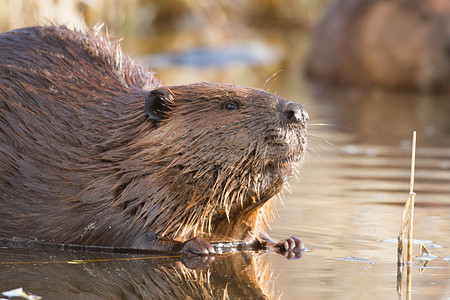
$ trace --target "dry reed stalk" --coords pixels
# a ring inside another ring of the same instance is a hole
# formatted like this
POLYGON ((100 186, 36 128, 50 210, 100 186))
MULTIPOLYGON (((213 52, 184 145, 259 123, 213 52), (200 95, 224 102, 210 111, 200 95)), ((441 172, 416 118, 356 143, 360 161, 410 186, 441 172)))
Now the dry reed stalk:
POLYGON ((414 180, 416 143, 416 131, 413 131, 412 149, 411 166, 410 189, 409 197, 405 204, 405 206, 402 217, 402 223, 398 237, 397 260, 397 291, 401 299, 403 299, 403 267, 406 261, 407 265, 406 284, 406 299, 411 300, 412 282, 412 236, 413 226, 414 204, 415 193, 413 191, 414 180), (404 249, 404 237, 407 230, 408 241, 407 246, 408 250, 406 256, 404 249))
POLYGON ((411 164, 410 190, 409 198, 405 204, 405 207, 403 212, 401 228, 398 237, 397 262, 398 264, 403 265, 405 261, 409 264, 413 263, 412 262, 412 240, 414 208, 414 199, 416 194, 413 191, 414 180, 415 166, 416 138, 416 131, 413 131, 412 149, 411 164), (408 231, 407 236, 408 238, 406 259, 405 260, 404 241, 404 237, 407 229, 408 231))

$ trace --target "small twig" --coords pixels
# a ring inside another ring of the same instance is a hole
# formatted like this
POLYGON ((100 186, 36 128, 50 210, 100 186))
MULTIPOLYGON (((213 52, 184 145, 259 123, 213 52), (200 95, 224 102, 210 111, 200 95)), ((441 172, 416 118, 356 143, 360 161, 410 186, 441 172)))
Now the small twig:
POLYGON ((411 164, 411 168, 410 187, 410 194, 414 193, 413 190, 414 183, 415 169, 415 162, 416 144, 416 131, 413 131, 412 149, 411 164))
POLYGON ((425 253, 427 254, 425 255, 430 255, 430 253, 428 249, 421 243, 420 246, 420 256, 421 256, 425 253))
POLYGON ((413 190, 414 181, 415 163, 416 141, 416 131, 413 131, 411 166, 410 191, 408 200, 406 201, 402 217, 402 221, 398 237, 397 260, 397 291, 400 297, 403 298, 403 267, 406 261, 407 262, 406 295, 407 299, 411 299, 411 287, 412 283, 411 280, 412 273, 411 269, 412 263, 412 242, 414 207, 414 202, 415 194, 413 190), (408 242, 407 244, 408 250, 405 260, 404 237, 408 229, 408 242))
POLYGON ((415 169, 415 163, 416 141, 416 131, 413 131, 412 149, 411 164, 410 191, 409 199, 406 201, 402 217, 402 221, 398 238, 397 260, 399 264, 403 264, 406 262, 410 264, 412 263, 412 244, 413 236, 412 238, 413 228, 414 202, 415 194, 413 190, 414 185, 415 169), (405 260, 404 241, 404 237, 406 233, 406 230, 408 230, 408 240, 407 247, 408 251, 406 254, 406 258, 405 260))
POLYGON ((407 261, 410 265, 412 262, 412 244, 413 226, 414 206, 414 202, 415 194, 413 190, 414 183, 415 163, 416 141, 416 131, 413 131, 412 151, 411 162, 411 167, 410 190, 410 195, 409 216, 409 220, 408 243, 408 252, 407 261))

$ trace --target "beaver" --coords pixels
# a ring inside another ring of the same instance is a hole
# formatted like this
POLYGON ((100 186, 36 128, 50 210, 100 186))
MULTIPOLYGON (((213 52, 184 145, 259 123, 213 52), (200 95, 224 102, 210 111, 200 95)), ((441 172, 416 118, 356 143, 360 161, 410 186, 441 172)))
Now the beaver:
POLYGON ((201 83, 177 86, 162 86, 153 74, 134 62, 99 27, 89 32, 68 29, 64 26, 37 26, 0 33, 0 194, 0 239, 33 240, 46 243, 118 247, 199 254, 212 254, 216 251, 210 244, 217 242, 239 242, 258 245, 275 245, 279 251, 296 251, 304 246, 295 236, 275 244, 267 234, 272 199, 279 193, 295 167, 303 158, 306 147, 306 126, 308 115, 302 106, 259 89, 214 83, 201 83))
POLYGON ((446 0, 429 0, 425 1, 407 0, 335 0, 330 3, 317 27, 313 32, 310 52, 306 64, 306 75, 312 80, 344 85, 365 86, 376 86, 384 88, 439 93, 450 93, 450 2, 446 0))

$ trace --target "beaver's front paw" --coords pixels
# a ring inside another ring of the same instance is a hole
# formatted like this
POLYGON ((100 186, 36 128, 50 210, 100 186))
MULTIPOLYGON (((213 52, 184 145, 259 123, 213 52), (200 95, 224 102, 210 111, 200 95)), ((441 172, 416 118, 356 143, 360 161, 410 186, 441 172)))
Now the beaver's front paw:
POLYGON ((276 251, 284 256, 289 260, 294 259, 302 258, 305 247, 304 244, 299 238, 295 237, 291 237, 279 242, 274 245, 276 249, 276 251))
POLYGON ((198 237, 195 237, 185 242, 184 241, 182 248, 180 252, 188 254, 201 255, 207 255, 214 254, 216 253, 214 248, 207 241, 202 238, 198 237))

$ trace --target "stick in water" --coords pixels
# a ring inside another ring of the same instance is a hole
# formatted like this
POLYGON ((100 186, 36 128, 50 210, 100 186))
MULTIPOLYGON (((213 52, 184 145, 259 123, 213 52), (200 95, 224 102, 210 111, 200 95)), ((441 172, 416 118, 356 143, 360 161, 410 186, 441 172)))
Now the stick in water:
POLYGON ((412 149, 411 164, 410 192, 408 200, 406 201, 404 211, 403 210, 402 222, 398 238, 398 247, 397 256, 398 264, 404 264, 406 260, 410 265, 412 262, 412 238, 413 224, 414 206, 414 202, 415 194, 413 190, 414 181, 415 163, 416 141, 416 131, 413 131, 412 149), (408 230, 408 251, 405 260, 404 242, 404 238, 407 228, 408 230))
POLYGON ((410 189, 410 206, 409 204, 410 210, 409 222, 408 241, 408 255, 407 260, 410 265, 412 262, 412 242, 413 226, 414 206, 414 202, 415 194, 413 191, 414 180, 415 166, 415 162, 416 140, 416 131, 413 131, 412 151, 411 164, 411 168, 410 189))

